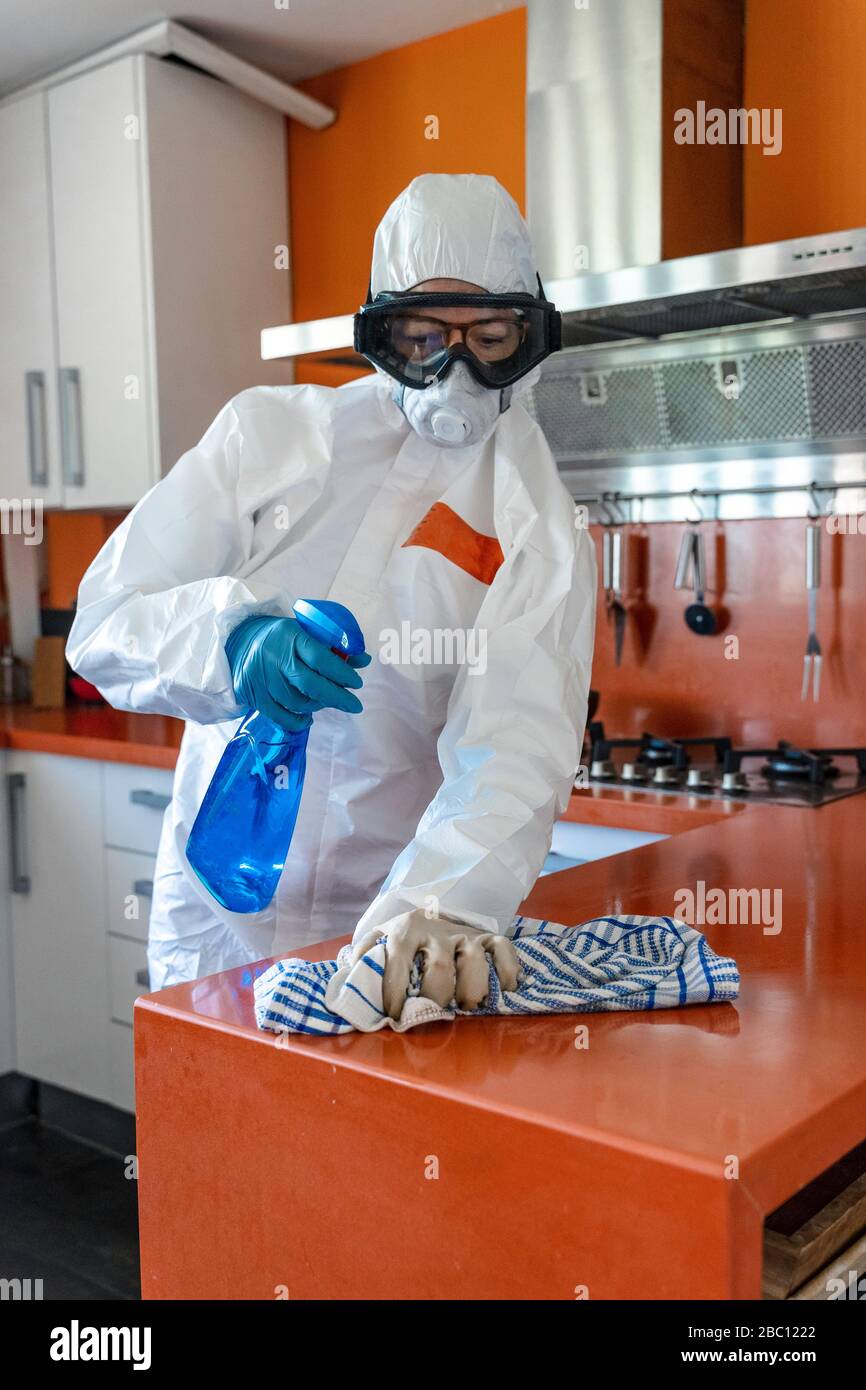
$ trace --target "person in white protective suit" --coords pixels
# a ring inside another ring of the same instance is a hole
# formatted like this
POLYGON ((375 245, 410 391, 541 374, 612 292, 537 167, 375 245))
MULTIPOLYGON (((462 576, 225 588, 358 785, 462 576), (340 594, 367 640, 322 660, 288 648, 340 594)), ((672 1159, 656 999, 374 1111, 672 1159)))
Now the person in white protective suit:
POLYGON ((579 761, 588 697, 595 609, 595 556, 540 429, 517 399, 538 377, 538 362, 558 345, 558 316, 543 296, 528 231, 512 198, 488 175, 425 175, 414 179, 388 210, 375 235, 368 300, 356 318, 356 345, 375 365, 376 373, 336 389, 307 385, 248 389, 229 401, 202 438, 139 503, 106 543, 83 578, 68 649, 69 662, 118 708, 178 716, 187 721, 157 857, 150 924, 150 977, 153 990, 348 933, 360 945, 393 932, 389 1009, 398 1011, 412 959, 420 951, 430 997, 482 999, 488 950, 505 988, 513 987, 514 952, 500 937, 543 866, 555 817, 566 805, 579 761), (226 912, 209 895, 185 861, 186 840, 219 758, 245 710, 224 646, 230 633, 250 617, 290 617, 297 598, 333 598, 354 612, 374 660, 363 672, 362 713, 314 704, 304 792, 292 843, 276 896, 268 908, 249 917, 226 912))

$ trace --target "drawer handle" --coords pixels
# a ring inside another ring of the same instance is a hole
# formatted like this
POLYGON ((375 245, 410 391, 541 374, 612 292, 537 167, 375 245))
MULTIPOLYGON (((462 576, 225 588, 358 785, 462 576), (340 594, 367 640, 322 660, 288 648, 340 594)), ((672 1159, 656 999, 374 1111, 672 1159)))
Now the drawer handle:
POLYGON ((153 879, 139 879, 134 882, 133 889, 135 895, 141 897, 153 898, 153 879))
POLYGON ((30 482, 34 487, 45 487, 48 483, 47 447, 46 442, 45 379, 44 372, 35 370, 25 372, 26 405, 27 409, 29 476, 30 482))
POLYGON ((135 980, 136 984, 145 988, 148 988, 150 983, 149 976, 149 971, 145 968, 141 968, 136 971, 135 976, 135 980))
POLYGON ((9 801, 11 880, 11 889, 12 893, 25 894, 30 893, 31 881, 27 872, 26 857, 25 811, 24 800, 26 781, 24 773, 7 773, 7 788, 9 801))
POLYGON ((59 385, 61 428, 61 448, 64 480, 67 485, 83 487, 85 479, 82 440, 81 413, 81 385, 79 368, 64 367, 59 369, 59 385))
POLYGON ((130 794, 130 800, 132 804, 146 807, 158 811, 164 811, 169 805, 172 798, 168 795, 160 794, 148 789, 135 789, 130 794))

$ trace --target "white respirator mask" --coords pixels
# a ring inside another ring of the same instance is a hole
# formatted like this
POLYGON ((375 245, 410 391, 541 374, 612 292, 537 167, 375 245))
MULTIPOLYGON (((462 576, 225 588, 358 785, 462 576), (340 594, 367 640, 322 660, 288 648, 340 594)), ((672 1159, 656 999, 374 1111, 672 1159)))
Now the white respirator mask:
POLYGON ((493 389, 480 385, 463 363, 457 362, 444 378, 423 389, 415 389, 398 383, 394 383, 393 398, 414 431, 422 439, 443 448, 464 448, 482 443, 492 434, 500 416, 510 405, 511 388, 493 389))

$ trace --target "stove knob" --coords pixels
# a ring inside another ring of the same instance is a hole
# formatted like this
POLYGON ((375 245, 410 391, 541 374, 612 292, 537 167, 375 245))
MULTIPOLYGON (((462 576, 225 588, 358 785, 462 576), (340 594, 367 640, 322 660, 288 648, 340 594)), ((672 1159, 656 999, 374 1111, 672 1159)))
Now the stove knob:
POLYGON ((749 790, 746 774, 740 771, 734 772, 724 772, 722 779, 722 790, 732 792, 740 792, 749 790))
POLYGON ((627 762, 622 765, 621 774, 622 781, 633 782, 646 782, 648 775, 647 768, 635 762, 627 762))
POLYGON ((657 784, 666 785, 679 785, 683 779, 683 772, 678 768, 671 765, 664 765, 657 768, 654 775, 654 780, 657 784))
POLYGON ((590 774, 590 778, 598 780, 610 780, 616 778, 616 769, 612 760, 608 759, 602 760, 595 760, 591 763, 590 774))
POLYGON ((687 785, 692 788, 701 789, 708 789, 713 787, 714 781, 711 771, 709 769, 698 767, 693 767, 688 770, 687 779, 687 785))

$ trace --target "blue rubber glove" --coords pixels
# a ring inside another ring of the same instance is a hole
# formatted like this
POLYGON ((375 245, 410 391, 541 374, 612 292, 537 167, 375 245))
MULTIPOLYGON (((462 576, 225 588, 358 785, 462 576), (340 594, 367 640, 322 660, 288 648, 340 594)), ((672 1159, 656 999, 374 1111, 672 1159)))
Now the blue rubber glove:
POLYGON ((224 646, 232 674, 234 693, 239 703, 251 710, 256 709, 283 729, 294 732, 309 727, 314 712, 329 707, 349 713, 362 711, 361 702, 346 687, 359 690, 363 683, 355 668, 368 666, 372 658, 366 653, 343 660, 322 643, 304 631, 294 618, 252 617, 243 621, 229 635, 224 646))

